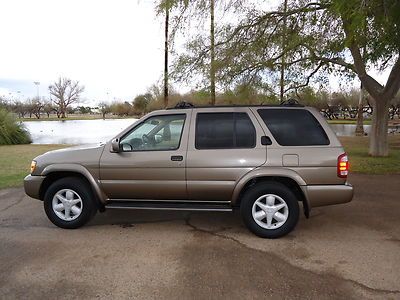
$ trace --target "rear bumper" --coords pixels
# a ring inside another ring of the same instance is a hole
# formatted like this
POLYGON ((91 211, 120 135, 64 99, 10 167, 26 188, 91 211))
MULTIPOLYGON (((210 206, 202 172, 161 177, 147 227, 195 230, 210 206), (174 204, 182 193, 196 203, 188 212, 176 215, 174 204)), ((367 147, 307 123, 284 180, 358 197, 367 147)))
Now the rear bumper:
POLYGON ((42 183, 45 178, 45 176, 35 176, 29 175, 24 178, 24 187, 25 193, 29 196, 33 198, 40 199, 40 188, 42 183))
POLYGON ((351 201, 353 197, 354 190, 351 184, 346 183, 342 185, 315 185, 303 186, 302 189, 305 194, 310 208, 337 204, 346 203, 351 201))

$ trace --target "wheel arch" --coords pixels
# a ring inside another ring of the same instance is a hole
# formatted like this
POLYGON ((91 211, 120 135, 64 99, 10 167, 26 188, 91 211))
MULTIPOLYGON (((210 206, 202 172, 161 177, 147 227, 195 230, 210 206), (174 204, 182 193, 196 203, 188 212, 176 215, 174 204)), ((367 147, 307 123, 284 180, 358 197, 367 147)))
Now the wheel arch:
POLYGON ((87 169, 80 165, 73 165, 75 166, 67 165, 60 165, 56 166, 52 165, 44 169, 41 175, 46 176, 40 188, 39 195, 40 199, 43 200, 45 192, 52 183, 62 178, 69 177, 76 177, 81 179, 85 181, 90 187, 92 191, 98 206, 101 207, 103 206, 106 200, 106 196, 102 192, 98 183, 87 169))
POLYGON ((284 169, 283 172, 279 170, 261 170, 259 169, 249 173, 239 181, 234 190, 232 200, 232 205, 239 208, 241 201, 242 197, 245 192, 254 185, 265 182, 278 182, 288 187, 296 196, 299 201, 303 203, 304 214, 308 218, 310 210, 310 206, 307 197, 303 191, 302 187, 306 185, 305 181, 295 172, 291 170, 284 169))

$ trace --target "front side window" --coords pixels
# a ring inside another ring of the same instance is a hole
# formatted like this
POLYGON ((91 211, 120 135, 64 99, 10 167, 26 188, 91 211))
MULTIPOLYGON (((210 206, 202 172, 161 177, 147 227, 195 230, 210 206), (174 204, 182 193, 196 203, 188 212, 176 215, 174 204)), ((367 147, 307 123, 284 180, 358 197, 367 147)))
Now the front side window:
POLYGON ((247 113, 231 113, 197 113, 196 125, 195 144, 196 149, 223 149, 246 148, 254 148, 256 143, 256 131, 247 113))
POLYGON ((182 133, 186 116, 185 114, 180 114, 176 115, 165 115, 150 117, 134 128, 121 139, 120 143, 122 151, 143 151, 166 150, 175 150, 179 148, 182 133))

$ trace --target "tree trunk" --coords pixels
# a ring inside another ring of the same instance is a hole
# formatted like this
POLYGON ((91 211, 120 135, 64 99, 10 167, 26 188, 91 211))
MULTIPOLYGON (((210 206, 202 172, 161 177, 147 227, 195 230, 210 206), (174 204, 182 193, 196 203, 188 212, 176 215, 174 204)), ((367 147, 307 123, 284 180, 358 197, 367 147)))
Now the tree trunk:
POLYGON ((166 5, 165 24, 165 37, 164 56, 164 107, 166 108, 168 105, 168 98, 169 94, 168 85, 168 51, 169 53, 168 45, 169 41, 168 40, 169 18, 169 8, 167 3, 166 5))
POLYGON ((372 123, 370 135, 369 155, 374 156, 388 156, 389 149, 388 148, 388 121, 389 117, 388 110, 390 101, 387 99, 374 99, 373 108, 372 119, 372 123))
MULTIPOLYGON (((283 102, 284 98, 284 91, 285 83, 284 79, 285 71, 285 62, 286 62, 285 58, 285 54, 283 52, 281 59, 280 79, 280 102, 283 102)), ((286 49, 286 35, 287 19, 286 15, 287 9, 287 0, 284 0, 284 5, 283 10, 284 14, 283 19, 283 29, 284 31, 282 37, 282 49, 286 49)))
POLYGON ((356 136, 362 136, 364 135, 363 120, 363 87, 361 83, 360 89, 359 104, 358 106, 357 119, 356 131, 355 132, 356 136))
POLYGON ((211 21, 210 28, 210 52, 211 56, 210 69, 210 83, 211 101, 211 105, 215 105, 216 100, 215 89, 215 29, 214 18, 215 0, 210 0, 210 17, 211 21))

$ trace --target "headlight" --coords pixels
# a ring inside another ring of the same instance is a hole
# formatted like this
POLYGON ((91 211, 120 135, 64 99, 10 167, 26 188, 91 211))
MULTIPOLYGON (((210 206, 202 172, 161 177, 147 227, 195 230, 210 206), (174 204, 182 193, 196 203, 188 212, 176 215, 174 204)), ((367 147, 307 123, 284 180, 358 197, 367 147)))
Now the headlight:
POLYGON ((35 170, 36 168, 37 162, 33 160, 31 163, 30 170, 31 175, 35 170))

